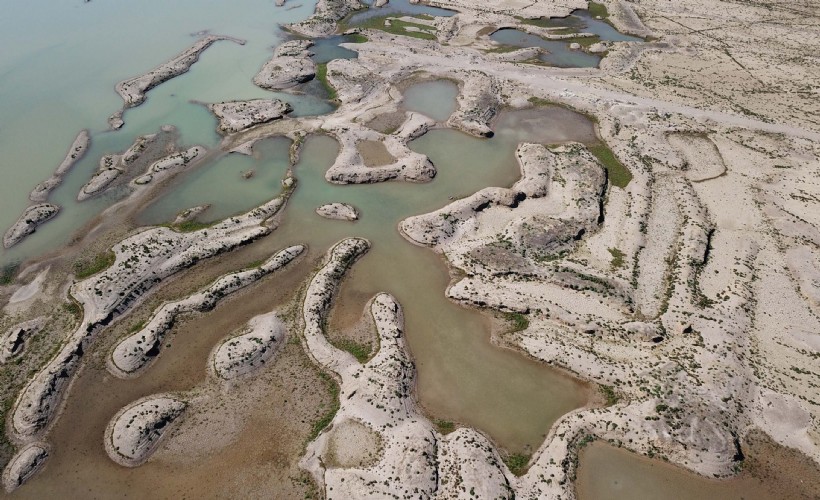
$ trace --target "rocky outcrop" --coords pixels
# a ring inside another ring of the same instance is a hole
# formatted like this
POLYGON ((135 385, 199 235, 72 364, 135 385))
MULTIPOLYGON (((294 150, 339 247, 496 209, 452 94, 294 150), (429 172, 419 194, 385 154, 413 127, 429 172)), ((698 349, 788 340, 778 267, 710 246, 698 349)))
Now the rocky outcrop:
POLYGON ((11 493, 24 483, 42 467, 46 460, 49 454, 48 446, 44 443, 32 443, 25 446, 16 453, 8 463, 3 471, 2 476, 3 487, 7 493, 11 493))
POLYGON ((580 236, 596 227, 601 215, 600 200, 605 188, 605 174, 595 158, 581 144, 570 144, 550 149, 540 144, 521 144, 516 154, 522 173, 521 179, 511 188, 487 188, 432 213, 409 218, 399 223, 402 234, 414 243, 432 247, 447 254, 450 263, 472 274, 502 274, 509 271, 530 272, 540 264, 574 247, 580 236))
POLYGON ((83 130, 78 135, 72 144, 64 159, 54 172, 51 177, 36 186, 30 194, 29 199, 33 202, 45 202, 48 198, 51 192, 62 183, 64 176, 72 169, 74 165, 82 159, 90 146, 91 138, 88 130, 83 130))
POLYGON ((330 219, 339 220, 354 221, 358 220, 358 211, 351 205, 344 203, 331 203, 320 206, 316 209, 316 213, 322 217, 330 219))
POLYGON ((239 132, 260 124, 280 119, 293 110, 288 103, 274 99, 256 99, 245 101, 234 101, 207 105, 208 109, 215 114, 219 120, 218 131, 222 134, 229 134, 239 132))
POLYGON ((133 165, 143 154, 148 146, 152 144, 157 138, 157 134, 151 134, 149 135, 139 136, 131 146, 124 152, 120 154, 116 154, 106 155, 101 158, 97 172, 91 178, 80 190, 76 200, 81 202, 100 194, 109 188, 113 182, 123 174, 127 173, 129 167, 133 165))
POLYGON ((9 248, 15 245, 31 234, 35 232, 38 227, 56 216, 60 210, 60 206, 46 203, 29 206, 11 228, 6 231, 3 238, 3 244, 5 248, 9 248))
POLYGON ((170 396, 151 396, 131 404, 117 413, 106 428, 105 437, 105 448, 109 456, 114 462, 127 467, 135 467, 140 465, 150 458, 163 438, 173 427, 183 413, 187 405, 183 400, 170 396))
POLYGON ((466 133, 480 137, 491 137, 494 133, 489 125, 498 112, 500 88, 496 79, 484 73, 477 71, 469 71, 460 76, 463 80, 460 86, 460 92, 458 98, 458 108, 449 119, 447 125, 459 129, 466 133))
POLYGON ((122 155, 106 155, 101 158, 99 169, 85 185, 80 190, 77 197, 77 201, 84 201, 102 192, 116 179, 123 173, 123 169, 121 165, 122 155))
POLYGON ((109 116, 108 121, 109 125, 112 130, 117 130, 121 129, 124 125, 124 121, 123 116, 125 111, 121 109, 109 116))
POLYGON ((480 498, 505 498, 509 491, 506 469, 489 441, 473 429, 462 429, 443 437, 418 409, 413 394, 415 370, 404 341, 402 309, 393 297, 387 294, 379 294, 367 305, 379 337, 379 352, 363 365, 349 353, 331 345, 324 335, 323 326, 339 283, 353 262, 370 247, 366 240, 352 238, 341 241, 329 251, 324 265, 315 276, 308 287, 303 308, 304 335, 309 355, 324 369, 333 372, 340 381, 340 407, 329 426, 308 446, 301 465, 308 470, 329 498, 359 498, 363 496, 399 498, 450 498, 462 488, 461 492, 471 490, 480 498), (337 449, 350 440, 349 429, 357 429, 359 434, 375 434, 375 438, 361 439, 355 443, 355 453, 337 449), (367 457, 367 467, 358 466, 367 457), (374 449, 361 449, 365 445, 374 449))
POLYGON ((116 90, 124 100, 126 108, 138 106, 146 100, 146 92, 166 81, 185 73, 199 58, 200 54, 214 43, 221 40, 229 40, 244 46, 245 41, 230 37, 210 35, 202 38, 183 52, 152 70, 144 74, 121 82, 116 85, 116 90))
POLYGON ((205 259, 230 250, 270 233, 272 229, 266 223, 285 203, 288 192, 244 214, 235 216, 202 230, 181 233, 166 227, 157 227, 143 230, 127 238, 113 247, 115 261, 109 268, 85 280, 74 284, 69 292, 83 306, 83 318, 77 330, 68 337, 60 350, 22 389, 13 407, 9 428, 10 435, 17 441, 29 441, 43 434, 59 408, 64 394, 82 360, 95 333, 119 315, 131 308, 164 279, 205 259))
MULTIPOLYGON (((475 498, 509 498, 510 492, 509 473, 491 443, 474 429, 463 428, 445 436, 436 431, 432 423, 419 412, 413 393, 415 370, 404 340, 402 309, 392 296, 383 293, 377 295, 367 306, 375 324, 379 339, 379 352, 364 365, 348 359, 349 353, 331 347, 329 351, 318 342, 307 342, 310 352, 323 368, 333 371, 340 379, 340 407, 330 425, 308 446, 301 465, 310 472, 329 498, 360 498, 364 496, 396 498, 458 498, 469 490, 475 498), (364 467, 359 465, 357 460, 343 461, 338 459, 351 454, 338 452, 339 442, 345 441, 350 428, 365 430, 376 435, 377 439, 360 439, 356 444, 358 456, 372 457, 364 467), (362 450, 363 445, 374 449, 362 450)), ((320 325, 306 322, 306 329, 321 329, 320 325)))
POLYGON ((283 268, 301 254, 304 250, 303 246, 299 245, 288 248, 277 253, 258 267, 225 275, 219 278, 203 290, 183 299, 167 303, 158 308, 147 323, 138 331, 122 340, 114 349, 110 356, 108 365, 110 373, 122 377, 132 376, 150 364, 161 352, 164 337, 173 325, 177 317, 181 314, 210 310, 222 299, 239 290, 246 287, 267 275, 283 268))
POLYGON ((332 367, 333 371, 337 371, 356 362, 355 358, 349 353, 336 349, 325 338, 322 330, 322 326, 331 306, 335 292, 347 270, 350 266, 370 249, 370 243, 366 239, 358 238, 349 238, 339 242, 329 251, 325 262, 323 266, 312 279, 306 292, 303 308, 303 316, 305 324, 304 336, 312 356, 322 366, 332 367))
POLYGON ((196 219, 200 215, 209 209, 212 206, 209 204, 204 204, 206 205, 201 205, 184 210, 178 214, 172 223, 172 225, 177 225, 192 221, 196 219))
POLYGON ((261 367, 276 353, 284 339, 286 332, 285 323, 273 312, 252 318, 248 324, 248 332, 224 340, 212 353, 209 365, 216 376, 224 380, 230 380, 249 373, 261 367))
POLYGON ((288 29, 306 36, 313 38, 332 35, 337 29, 337 22, 353 11, 367 7, 358 0, 319 0, 316 5, 314 13, 311 17, 304 21, 298 23, 287 25, 288 29))
POLYGON ((315 76, 316 67, 311 57, 311 53, 308 49, 313 43, 309 40, 292 40, 283 43, 276 48, 273 56, 262 68, 253 79, 254 84, 262 88, 275 91, 288 89, 305 82, 312 80, 315 76))
POLYGON ((424 132, 435 123, 428 118, 414 112, 396 134, 385 135, 363 126, 349 126, 331 131, 340 143, 341 148, 333 165, 327 170, 325 177, 328 182, 339 184, 355 184, 385 182, 393 180, 411 182, 429 182, 436 176, 436 169, 426 155, 411 150, 406 143, 424 132), (366 165, 357 145, 365 141, 381 141, 386 151, 396 160, 386 165, 371 167, 366 165))
POLYGON ((133 183, 137 185, 144 185, 164 177, 176 169, 187 165, 208 151, 204 146, 194 146, 184 151, 174 153, 159 160, 150 165, 146 173, 136 178, 133 183))
POLYGON ((131 165, 139 159, 145 151, 147 147, 155 141, 157 137, 157 134, 151 134, 139 136, 131 146, 122 154, 121 161, 123 165, 127 167, 131 165))
POLYGON ((41 330, 46 322, 46 317, 41 317, 12 326, 0 338, 0 364, 4 364, 10 359, 18 355, 24 350, 26 339, 41 330))

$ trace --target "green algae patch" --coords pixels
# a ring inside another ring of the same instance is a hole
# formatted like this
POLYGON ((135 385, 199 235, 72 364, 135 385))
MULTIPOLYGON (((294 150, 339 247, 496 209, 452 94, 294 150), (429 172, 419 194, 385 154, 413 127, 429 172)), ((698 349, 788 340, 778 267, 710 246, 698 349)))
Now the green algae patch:
POLYGON ((625 188, 632 179, 632 175, 628 168, 622 164, 607 145, 601 143, 588 146, 589 151, 597 158, 607 171, 609 181, 614 187, 625 188))
POLYGON ((337 94, 336 90, 330 83, 328 79, 328 70, 327 63, 321 63, 317 65, 316 77, 322 85, 328 94, 328 99, 332 101, 337 99, 337 94))
POLYGON ((78 280, 82 280, 98 273, 110 267, 115 261, 116 257, 113 251, 109 251, 97 255, 90 259, 83 259, 76 261, 73 267, 75 276, 78 280))

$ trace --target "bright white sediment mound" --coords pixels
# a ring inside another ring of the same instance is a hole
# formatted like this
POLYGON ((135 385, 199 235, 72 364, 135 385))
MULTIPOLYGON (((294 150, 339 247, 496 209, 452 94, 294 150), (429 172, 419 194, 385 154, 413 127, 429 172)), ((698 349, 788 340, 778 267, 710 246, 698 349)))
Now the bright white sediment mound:
POLYGON ((274 311, 266 314, 254 317, 248 323, 248 332, 224 340, 211 354, 210 366, 217 377, 226 380, 230 380, 249 373, 263 366, 278 350, 286 334, 286 326, 274 311))
POLYGON ((49 454, 47 445, 43 443, 31 443, 20 450, 8 463, 2 474, 2 478, 3 486, 6 492, 10 493, 20 486, 41 468, 49 454))
POLYGON ((185 401, 169 396, 153 396, 136 402, 120 411, 110 422, 105 432, 105 448, 110 458, 118 464, 128 467, 137 467, 149 459, 162 439, 187 407, 185 401))
POLYGON ((358 213, 354 206, 343 203, 331 203, 318 207, 315 212, 322 217, 329 219, 339 220, 354 221, 358 219, 358 213))

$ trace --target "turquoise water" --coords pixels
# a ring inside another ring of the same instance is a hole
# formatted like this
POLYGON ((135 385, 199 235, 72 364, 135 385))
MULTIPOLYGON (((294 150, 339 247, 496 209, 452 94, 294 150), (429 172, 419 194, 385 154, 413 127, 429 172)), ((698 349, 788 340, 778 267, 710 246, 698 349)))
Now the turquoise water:
POLYGON ((587 53, 582 50, 571 50, 567 42, 555 40, 549 40, 515 29, 501 29, 490 35, 490 39, 503 45, 525 48, 538 47, 545 49, 548 53, 539 56, 540 60, 552 66, 561 67, 597 67, 601 59, 600 56, 587 53))
POLYGON ((592 17, 588 11, 584 10, 576 10, 571 15, 564 18, 554 18, 546 20, 539 20, 539 23, 546 27, 559 28, 572 28, 579 32, 592 33, 599 36, 600 40, 619 41, 643 41, 642 39, 634 36, 624 34, 617 31, 613 26, 606 22, 592 17))
POLYGON ((435 80, 437 81, 424 82, 412 85, 403 92, 403 97, 402 106, 409 111, 415 111, 441 122, 446 121, 456 108, 456 98, 458 94, 458 87, 455 83, 445 80, 435 80))
POLYGON ((181 175, 173 192, 163 197, 164 202, 153 204, 140 218, 148 223, 161 223, 171 219, 178 212, 186 208, 207 204, 212 205, 201 217, 205 220, 219 220, 262 204, 274 197, 281 189, 281 182, 289 166, 289 153, 290 139, 279 137, 261 141, 255 146, 253 157, 234 153, 225 155, 201 167, 181 175), (253 176, 247 179, 243 177, 243 172, 254 171, 253 176))
MULTIPOLYGON (((621 33, 608 23, 602 20, 595 19, 585 10, 577 10, 568 18, 570 19, 578 19, 579 31, 596 34, 601 40, 612 41, 643 41, 641 38, 621 33)), ((555 20, 559 22, 568 20, 567 18, 555 20)))
MULTIPOLYGON (((557 40, 549 40, 515 29, 502 29, 491 34, 489 38, 503 45, 526 48, 531 47, 539 47, 547 50, 548 54, 543 54, 538 58, 548 65, 559 67, 597 67, 602 57, 587 53, 582 50, 571 50, 568 42, 557 40)), ((577 10, 565 18, 557 18, 539 21, 543 26, 554 28, 571 28, 579 32, 596 34, 601 41, 644 41, 639 38, 621 33, 605 21, 593 18, 586 10, 577 10)))
MULTIPOLYGON (((426 15, 436 17, 449 17, 455 15, 455 11, 418 4, 412 4, 407 0, 390 0, 388 4, 380 8, 372 7, 363 11, 353 14, 347 21, 347 25, 356 25, 375 17, 380 17, 389 15, 393 16, 400 15, 426 15)), ((362 0, 365 5, 372 5, 373 0, 362 0)))
POLYGON ((87 3, 78 1, 46 3, 38 2, 5 2, 0 22, 0 116, 6 118, 0 127, 1 174, 14 182, 0 182, 0 229, 9 228, 28 204, 28 192, 53 172, 78 132, 85 127, 92 131, 93 147, 49 200, 64 206, 61 214, 13 249, 0 252, 0 265, 40 255, 67 243, 71 234, 114 201, 108 197, 77 204, 74 200, 80 187, 89 179, 102 155, 125 150, 138 135, 155 132, 163 123, 178 126, 184 143, 217 146, 216 122, 208 111, 191 100, 207 102, 277 96, 295 104, 297 114, 321 114, 333 108, 317 97, 278 95, 253 86, 251 80, 283 36, 275 25, 300 20, 312 13, 315 1, 300 2, 298 8, 278 8, 269 0, 236 0, 232 2, 180 0, 171 3, 158 0, 131 2, 96 1, 87 3), (248 40, 245 46, 223 41, 211 46, 189 72, 150 91, 146 103, 125 113, 126 126, 118 132, 108 132, 107 116, 122 107, 122 100, 113 89, 117 82, 152 68, 187 48, 196 40, 193 34, 205 30, 248 40))
POLYGON ((331 37, 315 40, 313 45, 310 49, 315 55, 311 58, 317 63, 326 63, 335 59, 352 59, 358 57, 358 52, 338 46, 343 43, 349 43, 353 42, 353 37, 349 35, 337 35, 331 37))

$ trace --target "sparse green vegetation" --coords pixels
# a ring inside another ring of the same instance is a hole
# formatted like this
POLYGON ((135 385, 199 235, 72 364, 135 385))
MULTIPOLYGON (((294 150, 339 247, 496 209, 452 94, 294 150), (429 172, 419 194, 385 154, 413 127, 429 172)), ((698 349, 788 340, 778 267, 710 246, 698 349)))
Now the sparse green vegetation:
POLYGON ((607 170, 609 181, 612 185, 621 188, 625 188, 632 179, 632 175, 628 168, 622 164, 605 143, 588 146, 589 151, 596 157, 607 170))
MULTIPOLYGON (((4 423, 7 419, 8 414, 13 406, 14 401, 14 397, 6 397, 0 406, 0 417, 4 423)), ((9 440, 5 432, 0 435, 0 452, 4 453, 5 456, 10 456, 13 450, 13 446, 9 440)))
POLYGON ((174 229, 179 232, 192 232, 207 228, 213 225, 212 223, 205 223, 193 220, 190 220, 171 226, 174 229))
MULTIPOLYGON (((370 18, 355 27, 366 29, 371 29, 384 31, 391 34, 411 37, 429 40, 436 40, 435 27, 418 23, 412 23, 387 16, 370 18), (390 26, 385 26, 385 21, 390 19, 390 26), (407 31, 408 26, 419 31, 412 30, 407 31)), ((433 19, 429 16, 406 16, 426 20, 433 19)))
POLYGON ((612 386, 604 385, 599 385, 599 390, 604 397, 606 401, 604 406, 611 406, 617 403, 620 398, 614 390, 612 386))
POLYGON ((116 257, 113 251, 109 251, 98 254, 91 259, 82 259, 75 262, 73 268, 76 278, 80 280, 87 278, 104 270, 111 266, 114 262, 116 257))
POLYGON ((505 457, 504 456, 504 461, 507 466, 514 475, 519 476, 523 475, 526 471, 530 459, 530 455, 520 454, 511 454, 505 457))
POLYGON ((535 106, 546 106, 554 104, 549 100, 533 96, 528 99, 528 102, 534 105, 535 106))
POLYGON ((361 363, 366 362, 370 357, 372 353, 372 346, 369 344, 364 344, 348 339, 343 339, 333 342, 335 346, 350 353, 361 363))
POLYGON ((536 18, 525 18, 516 16, 517 19, 523 24, 535 26, 543 28, 550 28, 555 26, 555 21, 552 21, 551 18, 546 18, 542 17, 536 18))
POLYGON ((62 307, 77 320, 81 319, 83 312, 80 306, 72 300, 62 305, 64 306, 62 307))
POLYGON ((0 272, 0 285, 8 285, 14 282, 15 276, 20 265, 16 263, 14 264, 9 264, 4 266, 0 272))
POLYGON ((349 36, 348 42, 351 43, 364 43, 368 41, 367 37, 359 33, 354 33, 350 35, 349 36))
POLYGON ((434 420, 434 424, 437 428, 440 433, 445 434, 449 434, 455 430, 455 424, 450 421, 439 419, 434 420))
POLYGON ((329 100, 337 100, 337 93, 334 87, 330 83, 328 79, 328 72, 327 63, 321 63, 317 65, 316 73, 316 77, 322 85, 327 92, 329 100))
POLYGON ((502 46, 495 47, 491 49, 485 50, 486 53, 499 53, 497 54, 513 52, 522 48, 511 45, 500 45, 502 46))
POLYGON ((611 264, 612 269, 618 269, 624 267, 624 261, 625 255, 620 249, 616 248, 609 248, 608 250, 612 257, 611 264))
POLYGON ((581 449, 591 443, 596 439, 593 435, 588 434, 578 441, 578 448, 581 449))
POLYGON ((589 14, 593 17, 600 17, 605 20, 608 16, 608 12, 606 7, 604 4, 590 1, 588 4, 588 10, 589 14))
POLYGON ((517 313, 504 313, 504 317, 511 325, 511 330, 507 333, 511 333, 526 330, 529 326, 529 318, 525 314, 517 313))
POLYGON ((319 377, 325 382, 332 399, 330 406, 325 414, 312 424, 310 434, 308 437, 307 442, 313 441, 321 432, 326 427, 331 423, 340 406, 339 401, 339 388, 335 381, 327 374, 323 372, 319 372, 319 377))
POLYGON ((583 48, 587 48, 596 43, 600 41, 600 38, 596 36, 575 36, 577 37, 565 38, 559 40, 568 44, 577 43, 583 48))
POLYGON ((135 324, 129 329, 129 333, 135 333, 141 330, 145 325, 145 321, 142 321, 135 324))

